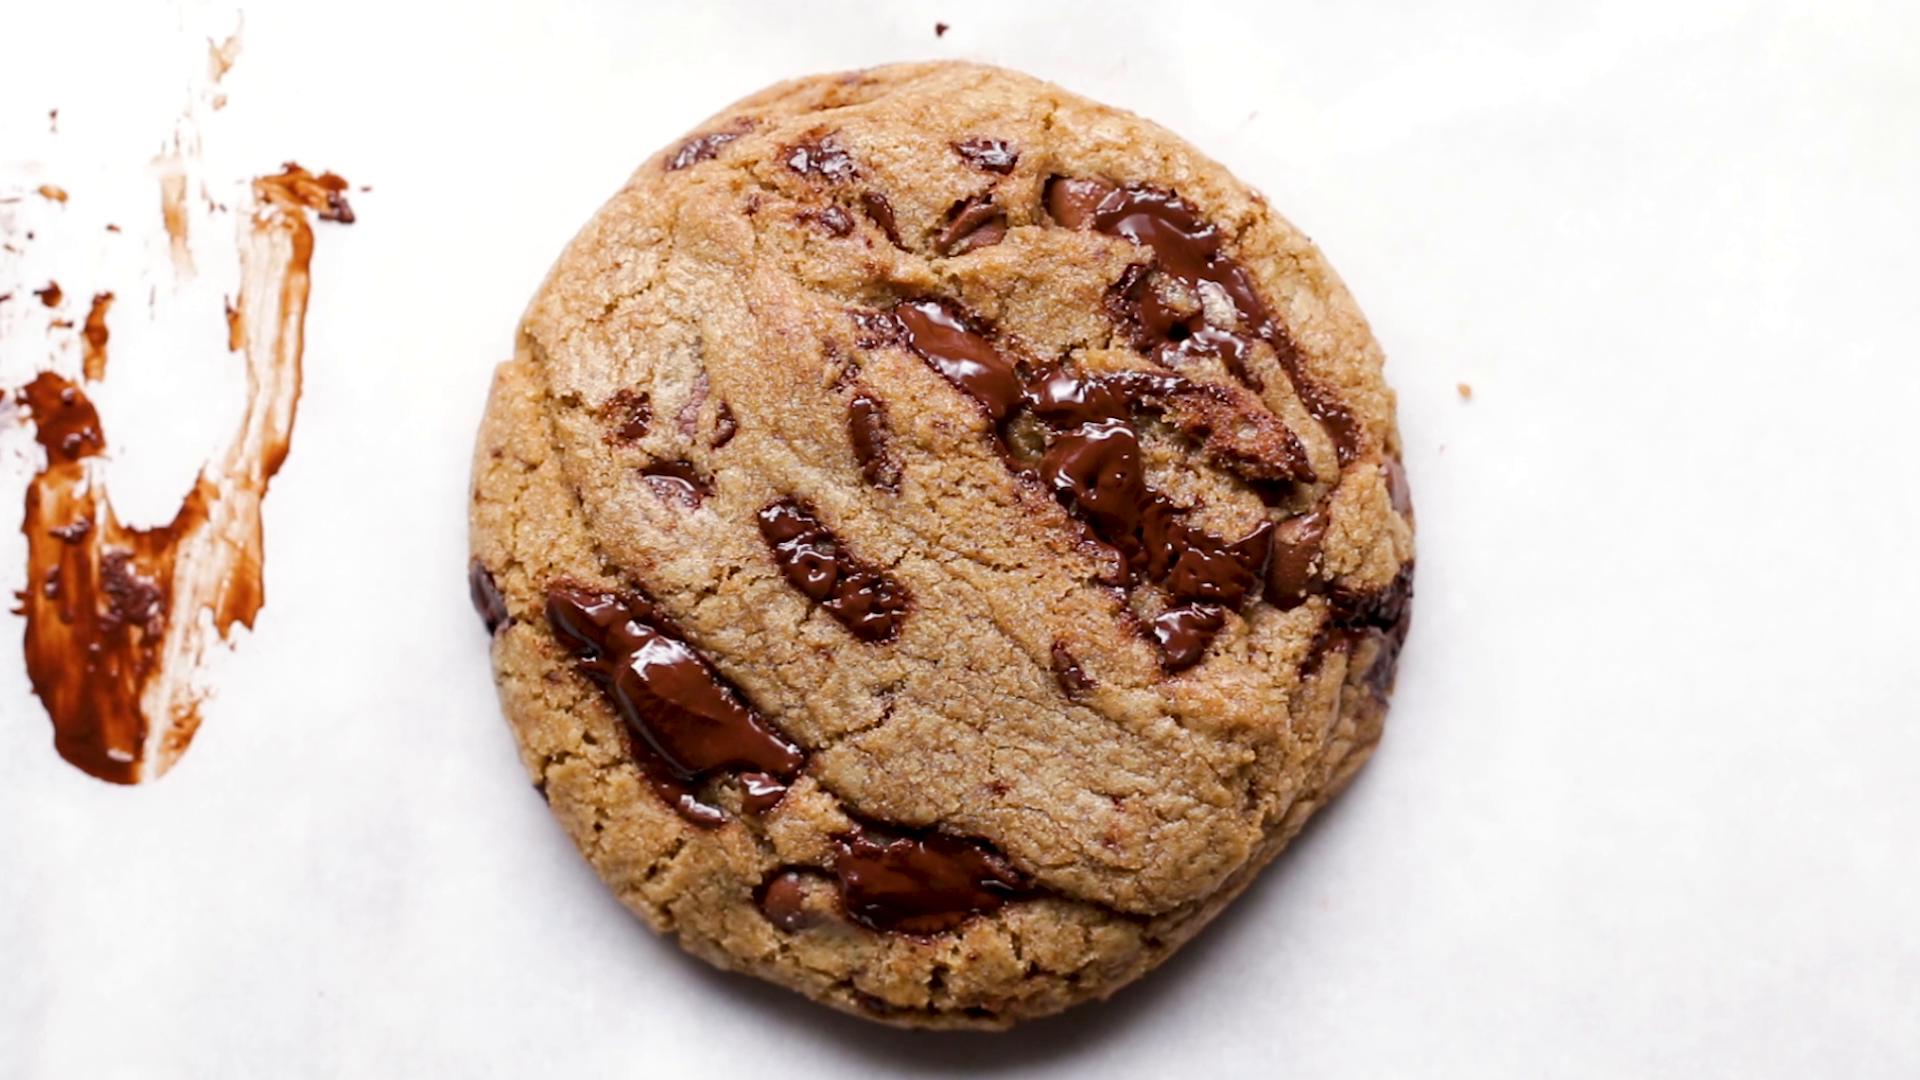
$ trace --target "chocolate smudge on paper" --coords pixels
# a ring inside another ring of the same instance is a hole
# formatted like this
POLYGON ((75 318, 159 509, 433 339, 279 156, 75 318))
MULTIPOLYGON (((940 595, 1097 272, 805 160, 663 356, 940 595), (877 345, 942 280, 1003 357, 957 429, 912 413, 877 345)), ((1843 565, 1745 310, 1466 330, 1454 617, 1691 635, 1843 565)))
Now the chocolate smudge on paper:
MULTIPOLYGON (((254 179, 254 206, 240 237, 240 324, 243 328, 248 393, 242 418, 224 450, 203 469, 170 522, 146 529, 126 526, 115 517, 100 460, 108 441, 84 387, 51 372, 41 373, 22 391, 47 461, 27 487, 23 528, 28 544, 27 588, 19 596, 29 677, 53 724, 56 748, 71 764, 101 779, 128 785, 162 776, 186 750, 200 724, 198 672, 213 639, 230 640, 235 624, 250 628, 264 602, 261 502, 289 450, 300 390, 303 338, 314 237, 308 211, 325 216, 342 203, 343 179, 289 165, 280 173, 254 179)), ((105 375, 110 294, 97 296, 86 324, 84 370, 89 383, 105 375)))

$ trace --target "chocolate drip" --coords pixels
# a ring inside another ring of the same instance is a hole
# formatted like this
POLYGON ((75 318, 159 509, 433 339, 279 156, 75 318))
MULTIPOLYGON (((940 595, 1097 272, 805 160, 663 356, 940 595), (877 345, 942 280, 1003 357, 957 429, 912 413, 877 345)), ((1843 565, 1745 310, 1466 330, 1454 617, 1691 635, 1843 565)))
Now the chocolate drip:
POLYGON ((742 118, 728 128, 696 136, 683 143, 665 162, 665 171, 678 171, 715 157, 729 144, 749 132, 755 124, 751 118, 742 118))
POLYGON ((901 474, 900 464, 890 451, 891 436, 885 403, 865 393, 858 393, 850 401, 848 423, 849 439, 856 459, 867 482, 882 490, 892 493, 898 491, 901 474))
POLYGON ((833 874, 837 878, 844 911, 852 921, 875 930, 916 934, 934 934, 952 930, 973 916, 991 913, 1028 890, 1026 880, 998 853, 980 841, 933 832, 888 837, 871 828, 858 825, 850 832, 834 840, 833 874))
POLYGON ((1223 252, 1223 239, 1218 229, 1172 192, 1137 186, 1121 188, 1097 180, 1053 177, 1043 196, 1050 215, 1065 228, 1086 228, 1125 239, 1154 253, 1156 270, 1183 288, 1185 303, 1172 303, 1156 289, 1150 275, 1131 267, 1110 293, 1110 310, 1138 347, 1173 368, 1198 357, 1216 357, 1238 378, 1259 390, 1260 382, 1247 363, 1252 340, 1268 342, 1303 404, 1328 433, 1342 466, 1358 459, 1363 434, 1355 417, 1331 392, 1306 376, 1297 347, 1283 325, 1272 317, 1247 270, 1223 252), (1224 329, 1207 321, 1204 296, 1224 297, 1233 310, 1239 327, 1224 329))
POLYGON ((1002 175, 1011 174, 1020 155, 1004 139, 976 137, 950 143, 950 147, 971 165, 984 171, 1002 175))
POLYGON ((469 576, 470 600, 489 634, 494 633, 511 618, 507 606, 490 569, 478 559, 470 560, 469 576))
POLYGON ((571 584, 556 584, 548 590, 547 618, 557 638, 575 656, 577 669, 609 695, 634 739, 635 756, 656 790, 688 820, 707 827, 725 821, 721 812, 696 798, 698 782, 722 772, 754 772, 777 784, 796 776, 806 760, 801 750, 755 713, 726 681, 680 637, 643 596, 596 591, 571 584))
POLYGON ((697 509, 711 492, 710 484, 694 465, 685 461, 663 461, 644 466, 640 472, 643 481, 661 500, 681 505, 688 509, 697 509))
POLYGON ((822 607, 857 638, 874 644, 896 638, 910 603, 906 590, 876 569, 855 558, 811 510, 794 499, 781 499, 759 511, 759 528, 783 574, 793 586, 822 607))

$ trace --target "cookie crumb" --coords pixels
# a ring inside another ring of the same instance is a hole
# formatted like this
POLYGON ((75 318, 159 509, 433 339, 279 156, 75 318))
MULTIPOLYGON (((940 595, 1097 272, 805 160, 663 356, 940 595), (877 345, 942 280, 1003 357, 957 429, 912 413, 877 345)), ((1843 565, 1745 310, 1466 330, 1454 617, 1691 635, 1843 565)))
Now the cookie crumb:
POLYGON ((949 24, 942 22, 936 22, 934 26, 934 31, 937 38, 943 37, 950 28, 949 24))
POLYGON ((1470 384, 1463 382, 1457 383, 1457 392, 1462 401, 1471 401, 1473 396, 1473 389, 1470 384))
POLYGON ((63 188, 50 184, 42 184, 37 189, 37 193, 42 197, 51 201, 64 204, 68 201, 68 194, 63 188))

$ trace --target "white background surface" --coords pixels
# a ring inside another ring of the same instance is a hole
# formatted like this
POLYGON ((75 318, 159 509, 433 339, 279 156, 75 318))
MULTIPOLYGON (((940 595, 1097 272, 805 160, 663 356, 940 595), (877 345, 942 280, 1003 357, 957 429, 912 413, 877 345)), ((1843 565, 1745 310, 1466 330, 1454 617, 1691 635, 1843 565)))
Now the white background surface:
MULTIPOLYGON (((210 174, 237 180, 292 158, 373 185, 352 228, 320 227, 304 401, 291 457, 266 503, 268 603, 257 631, 222 662, 203 732, 173 774, 139 790, 102 785, 61 762, 17 656, 20 619, 0 614, 0 1076, 836 1076, 912 1070, 1021 1076, 1913 1076, 1920 1073, 1920 635, 1910 617, 1920 597, 1920 19, 1912 5, 1825 4, 1817 17, 1746 5, 1244 4, 1235 6, 941 3, 698 4, 667 14, 629 3, 251 5, 226 109, 203 124, 210 174), (1016 66, 1169 124, 1263 190, 1326 249, 1371 317, 1389 355, 1421 526, 1417 611, 1385 744, 1350 792, 1201 940, 1116 1001, 994 1038, 878 1030, 691 961, 624 914, 578 858, 528 786, 498 713, 464 581, 466 460, 491 364, 506 354, 519 310, 562 243, 641 158, 735 97, 791 74, 920 57, 967 57, 1016 66)), ((170 285, 148 160, 170 128, 230 11, 9 0, 0 33, 0 196, 56 181, 73 202, 12 206, 37 239, 0 260, 0 292, 58 277, 71 295, 115 287, 114 371, 100 397, 111 437, 147 475, 116 476, 115 498, 136 522, 169 511, 239 400, 216 303, 170 285)), ((74 358, 24 295, 0 308, 0 385, 74 358)), ((34 457, 19 430, 0 438, 0 522, 12 522, 34 457)), ((232 274, 229 224, 199 236, 204 289, 232 274)), ((0 585, 21 584, 19 536, 0 529, 0 585)))

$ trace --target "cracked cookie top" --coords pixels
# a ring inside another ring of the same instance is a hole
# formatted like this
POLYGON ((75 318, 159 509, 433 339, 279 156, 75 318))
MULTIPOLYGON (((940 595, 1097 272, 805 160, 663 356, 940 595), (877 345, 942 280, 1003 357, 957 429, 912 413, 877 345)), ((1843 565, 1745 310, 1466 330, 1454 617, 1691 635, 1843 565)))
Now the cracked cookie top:
POLYGON ((630 906, 702 957, 787 984, 846 1010, 909 1025, 996 1026, 1106 993, 1159 961, 1231 898, 1356 767, 1377 736, 1411 601, 1412 515, 1377 344, 1321 254, 1257 194, 1161 128, 1010 71, 925 63, 778 84, 733 106, 644 163, 568 247, 524 317, 516 358, 500 368, 475 456, 473 594, 491 635, 503 702, 536 783, 589 859, 630 906))

